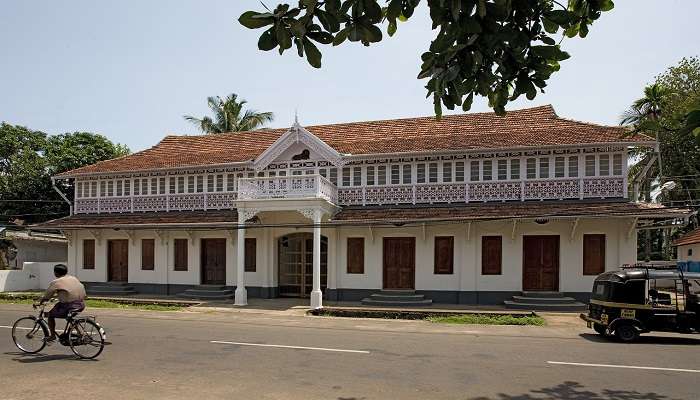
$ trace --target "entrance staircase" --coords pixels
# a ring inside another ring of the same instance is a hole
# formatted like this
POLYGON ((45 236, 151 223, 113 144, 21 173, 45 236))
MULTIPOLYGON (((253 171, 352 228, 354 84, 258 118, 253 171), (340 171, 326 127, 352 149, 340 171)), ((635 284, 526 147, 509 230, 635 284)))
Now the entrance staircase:
POLYGON ((525 291, 520 295, 513 296, 511 300, 504 301, 506 308, 511 309, 539 311, 584 311, 588 308, 586 304, 579 302, 575 299, 567 296, 560 292, 539 292, 541 291, 529 292, 525 291))
POLYGON ((362 305, 382 307, 388 306, 395 307, 422 307, 432 305, 432 299, 426 299, 424 295, 420 294, 416 294, 415 290, 382 290, 377 293, 373 293, 370 297, 361 300, 362 305))
POLYGON ((181 293, 177 294, 178 297, 191 299, 206 300, 229 300, 234 298, 234 291, 228 288, 224 285, 214 285, 208 284, 206 285, 198 285, 191 289, 188 289, 181 293))
POLYGON ((106 282, 102 283, 93 283, 89 284, 86 290, 88 295, 97 296, 127 296, 137 294, 136 290, 126 282, 106 282))

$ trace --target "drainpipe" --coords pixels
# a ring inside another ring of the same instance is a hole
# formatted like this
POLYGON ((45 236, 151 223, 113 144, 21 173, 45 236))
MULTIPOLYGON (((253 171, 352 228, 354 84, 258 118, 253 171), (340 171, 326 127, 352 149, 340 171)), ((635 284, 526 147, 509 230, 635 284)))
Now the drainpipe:
POLYGON ((72 204, 65 194, 57 187, 55 182, 55 178, 51 178, 52 187, 61 197, 69 206, 69 215, 73 215, 73 206, 72 204))

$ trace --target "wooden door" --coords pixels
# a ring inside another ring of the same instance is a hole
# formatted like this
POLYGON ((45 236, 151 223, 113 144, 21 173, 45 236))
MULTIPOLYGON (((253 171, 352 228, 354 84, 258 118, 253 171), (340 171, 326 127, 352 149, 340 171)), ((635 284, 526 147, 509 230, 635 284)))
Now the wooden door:
POLYGON ((121 240, 108 240, 108 280, 118 282, 128 282, 128 240, 119 239, 121 240))
POLYGON ((383 289, 415 289, 415 238, 411 237, 387 237, 383 239, 383 289))
POLYGON ((523 236, 523 281, 522 286, 524 291, 558 291, 559 265, 559 236, 523 236))
POLYGON ((201 278, 202 284, 213 284, 224 285, 226 282, 226 239, 215 239, 201 239, 201 266, 202 276, 201 278))

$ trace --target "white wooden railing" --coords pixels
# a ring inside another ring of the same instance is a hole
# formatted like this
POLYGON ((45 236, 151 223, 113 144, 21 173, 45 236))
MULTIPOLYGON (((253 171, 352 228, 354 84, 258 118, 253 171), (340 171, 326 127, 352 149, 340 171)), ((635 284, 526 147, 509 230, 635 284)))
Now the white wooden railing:
POLYGON ((319 198, 338 205, 382 205, 405 204, 459 203, 548 200, 626 198, 626 181, 622 176, 520 180, 504 180, 458 183, 440 183, 345 187, 338 188, 325 178, 316 174, 269 177, 243 178, 238 180, 238 191, 120 196, 89 198, 80 198, 75 201, 75 213, 109 213, 235 209, 235 200, 282 199, 300 199, 319 198))
POLYGON ((284 199, 317 198, 324 199, 333 204, 337 204, 338 200, 338 189, 328 180, 320 175, 312 174, 314 175, 298 175, 275 177, 241 178, 238 182, 238 200, 245 200, 272 199, 284 199))

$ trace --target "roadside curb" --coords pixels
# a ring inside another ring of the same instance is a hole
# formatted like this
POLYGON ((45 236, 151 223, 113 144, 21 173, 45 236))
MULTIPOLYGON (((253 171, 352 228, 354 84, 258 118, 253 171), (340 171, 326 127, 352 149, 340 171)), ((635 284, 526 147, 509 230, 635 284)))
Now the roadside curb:
POLYGON ((526 317, 538 316, 535 312, 527 311, 507 311, 485 310, 447 310, 425 309, 403 309, 381 308, 329 307, 325 307, 320 309, 306 311, 308 315, 337 317, 360 318, 391 319, 414 320, 423 320, 430 317, 440 317, 470 315, 497 316, 526 317))
MULTIPOLYGON (((162 299, 132 298, 103 296, 88 296, 85 300, 102 300, 120 304, 143 305, 163 305, 188 307, 202 305, 201 301, 176 300, 162 299)), ((40 292, 34 293, 22 293, 0 292, 0 299, 7 300, 36 300, 41 294, 40 292)))

